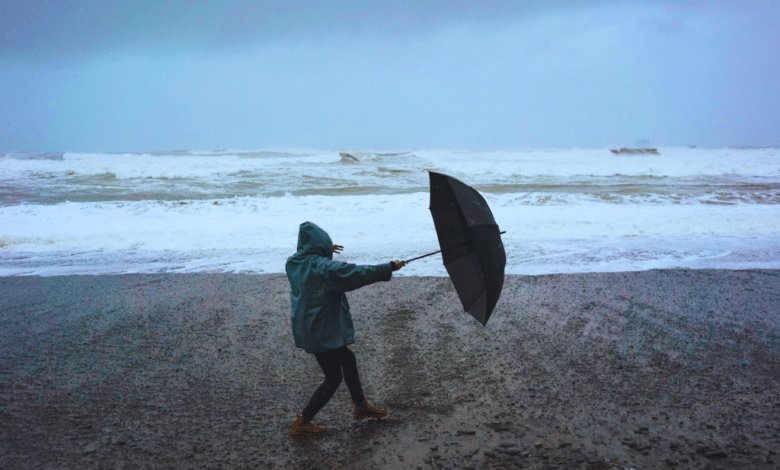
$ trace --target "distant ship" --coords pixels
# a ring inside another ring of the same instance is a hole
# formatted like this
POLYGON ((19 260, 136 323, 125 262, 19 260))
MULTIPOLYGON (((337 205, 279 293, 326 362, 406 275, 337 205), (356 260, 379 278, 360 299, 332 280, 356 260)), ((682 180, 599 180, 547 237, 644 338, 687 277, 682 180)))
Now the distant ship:
POLYGON ((659 154, 656 148, 638 148, 634 149, 628 148, 622 148, 620 149, 611 149, 610 151, 615 154, 659 154))

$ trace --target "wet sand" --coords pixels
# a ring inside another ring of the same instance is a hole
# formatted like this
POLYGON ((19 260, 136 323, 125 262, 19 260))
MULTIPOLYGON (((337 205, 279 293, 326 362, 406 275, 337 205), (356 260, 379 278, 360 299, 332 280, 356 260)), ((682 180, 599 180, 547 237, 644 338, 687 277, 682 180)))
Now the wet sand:
POLYGON ((313 356, 295 348, 290 327, 289 285, 285 275, 181 274, 0 278, 0 468, 106 468, 413 469, 446 468, 610 469, 614 468, 779 469, 780 463, 780 271, 660 270, 632 273, 531 276, 507 276, 501 300, 485 328, 464 312, 448 278, 400 277, 348 293, 356 331, 355 352, 366 398, 390 412, 385 420, 354 422, 346 383, 313 421, 329 430, 327 437, 299 442, 289 439, 289 427, 324 377, 313 356))

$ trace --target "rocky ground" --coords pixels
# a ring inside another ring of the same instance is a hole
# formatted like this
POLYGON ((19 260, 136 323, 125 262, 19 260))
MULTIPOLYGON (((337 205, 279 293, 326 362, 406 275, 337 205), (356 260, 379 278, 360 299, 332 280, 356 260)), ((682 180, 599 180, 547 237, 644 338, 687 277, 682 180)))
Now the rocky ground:
POLYGON ((0 278, 0 468, 201 468, 322 469, 439 468, 618 469, 622 468, 775 469, 780 465, 780 273, 773 271, 715 271, 673 270, 627 273, 507 277, 501 300, 485 328, 464 312, 447 277, 399 277, 349 293, 356 332, 355 352, 366 398, 390 412, 383 420, 355 422, 345 383, 313 422, 330 430, 326 437, 298 442, 289 438, 289 427, 324 377, 314 358, 294 347, 290 326, 289 283, 284 275, 182 274, 0 278))

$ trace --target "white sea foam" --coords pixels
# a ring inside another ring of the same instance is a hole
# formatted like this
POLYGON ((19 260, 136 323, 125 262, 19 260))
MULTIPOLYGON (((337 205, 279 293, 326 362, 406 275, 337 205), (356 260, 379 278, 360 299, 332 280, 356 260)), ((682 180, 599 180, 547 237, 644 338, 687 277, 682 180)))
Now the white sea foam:
MULTIPOLYGON (((430 150, 372 153, 356 162, 371 170, 375 164, 397 164, 401 170, 416 171, 432 167, 454 176, 469 176, 473 184, 484 184, 519 177, 553 176, 558 177, 623 175, 628 176, 681 177, 715 176, 762 176, 776 181, 780 180, 780 149, 705 149, 667 148, 658 155, 616 155, 604 149, 534 150, 482 152, 430 150)), ((15 158, 11 155, 0 159, 0 166, 4 173, 49 173, 53 175, 97 175, 109 173, 118 178, 203 178, 247 172, 258 172, 281 167, 289 168, 294 165, 300 172, 321 168, 322 164, 337 165, 343 160, 338 151, 319 152, 298 150, 294 154, 291 149, 283 152, 275 151, 190 152, 131 154, 87 154, 65 153, 62 159, 45 159, 15 158)))
MULTIPOLYGON (((335 258, 359 264, 375 264, 396 259, 406 259, 439 249, 428 206, 428 193, 362 196, 244 197, 213 201, 129 201, 0 207, 0 219, 6 222, 0 232, 0 275, 118 272, 194 271, 284 272, 285 259, 296 251, 298 225, 307 220, 320 224, 345 251, 335 258)), ((598 203, 546 206, 519 204, 513 194, 484 194, 501 229, 507 231, 503 239, 508 258, 506 270, 507 274, 528 274, 649 269, 659 267, 728 267, 742 262, 728 257, 738 250, 762 261, 764 266, 780 267, 780 258, 768 255, 780 247, 780 221, 777 205, 759 204, 731 205, 642 205, 598 203)), ((439 255, 413 262, 396 275, 446 275, 439 255)))
MULTIPOLYGON (((507 254, 507 274, 636 270, 667 267, 722 268, 780 267, 780 154, 778 149, 670 149, 659 149, 660 155, 614 155, 606 149, 524 150, 485 152, 444 150, 354 151, 355 158, 343 158, 340 151, 289 149, 151 152, 139 154, 0 155, 0 275, 204 271, 283 272, 286 259, 296 250, 298 225, 307 219, 320 225, 346 250, 335 258, 364 265, 410 258, 439 249, 428 206, 428 169, 449 174, 478 189, 486 198, 502 231, 507 254)), ((412 262, 396 275, 447 275, 438 255, 412 262)))
POLYGON ((454 151, 416 151, 416 155, 437 165, 447 174, 471 174, 568 177, 581 175, 600 176, 622 175, 631 176, 659 176, 683 177, 734 175, 763 175, 780 179, 780 148, 742 150, 736 149, 710 149, 664 148, 659 154, 616 155, 604 149, 536 150, 483 152, 454 151))

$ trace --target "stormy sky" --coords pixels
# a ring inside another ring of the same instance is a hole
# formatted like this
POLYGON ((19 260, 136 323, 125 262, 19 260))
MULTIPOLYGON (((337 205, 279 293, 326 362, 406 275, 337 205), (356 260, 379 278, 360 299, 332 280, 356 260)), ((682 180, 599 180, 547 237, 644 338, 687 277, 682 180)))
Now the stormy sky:
POLYGON ((299 147, 323 149, 512 148, 631 146, 641 139, 654 146, 711 146, 780 145, 780 1, 658 1, 348 0, 210 1, 0 0, 0 151, 103 152, 192 149, 299 147))

